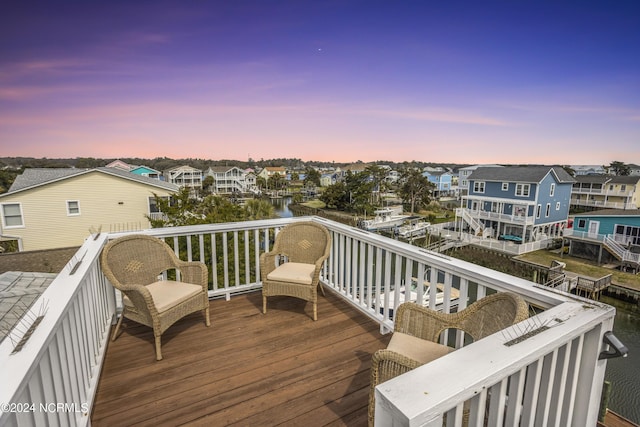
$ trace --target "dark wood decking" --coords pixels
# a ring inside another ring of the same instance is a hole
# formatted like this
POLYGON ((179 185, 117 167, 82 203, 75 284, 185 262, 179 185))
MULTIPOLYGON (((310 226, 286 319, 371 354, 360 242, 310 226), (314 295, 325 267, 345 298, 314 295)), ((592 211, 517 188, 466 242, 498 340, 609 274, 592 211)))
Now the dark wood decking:
POLYGON ((290 425, 301 426, 332 425, 365 426, 367 421, 367 412, 370 357, 375 350, 385 347, 390 336, 380 336, 378 325, 326 290, 327 297, 319 296, 317 323, 309 317, 312 307, 304 301, 285 297, 270 297, 267 315, 261 313, 262 298, 260 292, 234 297, 229 301, 211 300, 211 327, 205 327, 202 315, 197 313, 176 323, 163 336, 163 360, 156 363, 151 329, 129 321, 118 339, 109 345, 91 419, 93 426, 134 425, 179 425, 183 424, 215 426, 235 425, 252 426, 290 425))

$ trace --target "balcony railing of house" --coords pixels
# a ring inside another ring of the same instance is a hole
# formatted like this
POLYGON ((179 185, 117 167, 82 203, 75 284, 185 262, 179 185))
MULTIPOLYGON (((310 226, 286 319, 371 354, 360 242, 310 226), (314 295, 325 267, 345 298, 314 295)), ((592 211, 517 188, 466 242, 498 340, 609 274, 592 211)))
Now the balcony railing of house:
MULTIPOLYGON (((454 345, 459 350, 378 386, 376 393, 376 425, 442 425, 445 416, 448 425, 460 425, 462 413, 467 411, 473 426, 487 418, 490 425, 547 425, 595 425, 606 364, 600 357, 604 333, 612 329, 615 310, 606 305, 539 288, 533 283, 331 221, 312 217, 329 228, 333 238, 331 254, 322 271, 322 282, 353 307, 378 322, 383 332, 393 329, 391 309, 403 302, 402 285, 416 278, 442 284, 444 290, 443 311, 451 311, 455 304, 460 309, 490 293, 508 291, 521 295, 536 311, 528 320, 469 345, 460 333, 447 335, 442 342, 454 345), (456 302, 452 300, 452 287, 460 294, 456 302), (387 306, 393 291, 395 306, 387 306)), ((38 318, 20 350, 7 338, 0 346, 0 363, 2 370, 0 400, 3 404, 0 425, 87 425, 104 357, 109 331, 117 311, 114 291, 100 270, 99 253, 110 237, 104 234, 88 238, 79 251, 31 309, 31 317, 38 318), (17 406, 23 402, 33 406, 17 406)), ((285 225, 303 218, 282 219, 147 230, 146 234, 166 239, 183 260, 204 260, 212 273, 210 295, 230 298, 234 294, 259 289, 259 255, 270 248, 275 234, 285 225)), ((437 286, 430 286, 428 305, 435 308, 437 286)), ((428 297, 419 285, 416 299, 421 303, 428 297)))
POLYGON ((582 206, 587 206, 604 208, 623 209, 627 209, 631 208, 636 209, 632 205, 626 202, 614 202, 603 200, 597 200, 581 199, 571 198, 571 205, 582 206))
POLYGON ((601 188, 582 187, 578 187, 574 186, 572 189, 572 193, 577 194, 602 194, 604 190, 600 187, 601 188))
POLYGON ((580 239, 596 241, 603 241, 605 235, 596 233, 591 233, 587 231, 583 231, 577 230, 573 228, 568 228, 563 231, 563 237, 575 237, 580 239))

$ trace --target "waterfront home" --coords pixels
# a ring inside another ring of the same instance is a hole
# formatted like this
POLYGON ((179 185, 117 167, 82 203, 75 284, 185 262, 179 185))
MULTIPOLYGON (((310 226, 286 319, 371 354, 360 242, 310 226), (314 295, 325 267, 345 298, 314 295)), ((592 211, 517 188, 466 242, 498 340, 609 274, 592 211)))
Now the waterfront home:
POLYGON ((248 193, 255 190, 255 174, 247 172, 236 166, 211 166, 205 171, 203 175, 213 177, 214 181, 214 188, 216 193, 224 194, 237 193, 248 193))
POLYGON ((162 179, 162 172, 159 171, 147 166, 142 165, 140 166, 136 166, 131 169, 130 172, 138 175, 148 177, 154 179, 158 179, 158 180, 162 179))
POLYGON ((277 174, 283 178, 285 177, 287 172, 285 167, 284 166, 280 166, 276 167, 266 166, 268 167, 265 167, 259 172, 257 176, 261 177, 267 180, 271 177, 277 174))
POLYGON ((640 206, 640 176, 589 175, 583 176, 576 176, 572 189, 571 200, 571 205, 579 208, 592 210, 605 208, 637 210, 640 206))
POLYGON ((152 330, 129 321, 119 338, 107 345, 112 326, 120 312, 120 300, 102 273, 99 257, 104 244, 121 234, 102 233, 85 240, 79 251, 34 304, 20 330, 31 330, 28 337, 18 331, 0 344, 0 402, 4 402, 0 418, 0 426, 165 424, 235 425, 314 425, 321 421, 338 425, 366 425, 372 353, 387 346, 395 319, 388 314, 408 297, 435 309, 439 283, 441 287, 441 311, 451 312, 455 301, 459 310, 494 292, 516 292, 532 308, 529 319, 475 342, 454 331, 443 335, 440 342, 457 350, 375 387, 375 422, 377 426, 424 426, 461 425, 463 413, 472 425, 535 425, 596 426, 607 359, 622 353, 611 333, 616 310, 608 305, 552 290, 515 277, 325 219, 314 217, 266 220, 155 229, 143 232, 169 242, 183 261, 205 261, 209 269, 211 328, 204 327, 200 312, 182 320, 165 333, 162 361, 155 361, 152 330), (312 220, 326 226, 332 237, 331 252, 319 275, 326 295, 318 299, 318 321, 310 320, 306 301, 287 297, 271 298, 268 314, 261 314, 260 254, 270 249, 273 235, 289 223, 312 220), (379 307, 381 294, 415 278, 429 277, 429 296, 419 287, 414 296, 395 294, 394 307, 379 307))
POLYGON ((636 270, 640 267, 640 211, 636 210, 610 209, 605 209, 576 215, 573 219, 573 227, 564 231, 564 238, 568 245, 570 255, 594 260, 600 263, 613 263, 618 264, 625 268, 629 267, 636 270))
POLYGON ((138 230, 149 228, 150 223, 146 216, 156 211, 154 194, 166 198, 178 191, 176 185, 130 173, 116 168, 101 167, 92 169, 59 168, 27 169, 17 177, 8 192, 0 195, 1 235, 3 239, 16 240, 21 251, 79 246, 89 234, 100 231, 138 230))
POLYGON ((426 177, 430 183, 435 185, 433 196, 437 198, 441 196, 447 196, 451 194, 452 188, 452 176, 451 172, 440 170, 442 171, 425 171, 421 174, 426 177))
POLYGON ((182 165, 164 171, 163 174, 167 182, 174 184, 180 187, 185 187, 194 190, 198 190, 202 188, 202 171, 187 165, 182 165))
POLYGON ((571 190, 574 180, 562 167, 552 166, 510 166, 506 167, 479 167, 469 177, 469 187, 468 194, 462 197, 461 208, 456 211, 461 229, 471 235, 486 238, 491 238, 518 243, 545 242, 553 238, 560 237, 568 219, 571 190))

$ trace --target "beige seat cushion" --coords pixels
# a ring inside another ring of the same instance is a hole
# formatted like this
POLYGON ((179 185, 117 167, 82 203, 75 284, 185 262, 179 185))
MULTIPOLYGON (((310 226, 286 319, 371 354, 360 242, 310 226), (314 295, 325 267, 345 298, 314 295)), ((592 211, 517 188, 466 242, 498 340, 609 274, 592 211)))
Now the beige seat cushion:
POLYGON ((286 262, 267 275, 267 279, 270 280, 294 283, 309 285, 311 285, 314 272, 315 272, 315 264, 309 264, 290 262, 286 262))
POLYGON ((387 349, 406 356, 420 363, 425 364, 449 353, 456 349, 426 340, 421 339, 404 333, 394 332, 387 348, 387 349))
MULTIPOLYGON (((157 281, 146 286, 151 295, 159 313, 161 313, 203 291, 202 286, 187 283, 172 281, 157 281)), ((123 298, 123 302, 125 306, 133 307, 131 300, 125 295, 123 298)))

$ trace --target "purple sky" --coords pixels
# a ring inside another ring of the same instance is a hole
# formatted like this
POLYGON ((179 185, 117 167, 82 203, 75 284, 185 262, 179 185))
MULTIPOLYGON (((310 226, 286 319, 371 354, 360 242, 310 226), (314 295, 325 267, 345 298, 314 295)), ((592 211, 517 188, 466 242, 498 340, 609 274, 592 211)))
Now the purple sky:
POLYGON ((498 2, 344 1, 55 1, 37 2, 15 0, 3 5, 0 15, 0 156, 69 157, 155 157, 225 159, 295 158, 341 162, 378 160, 471 163, 528 163, 607 164, 614 160, 640 164, 640 1, 506 1, 498 2))

